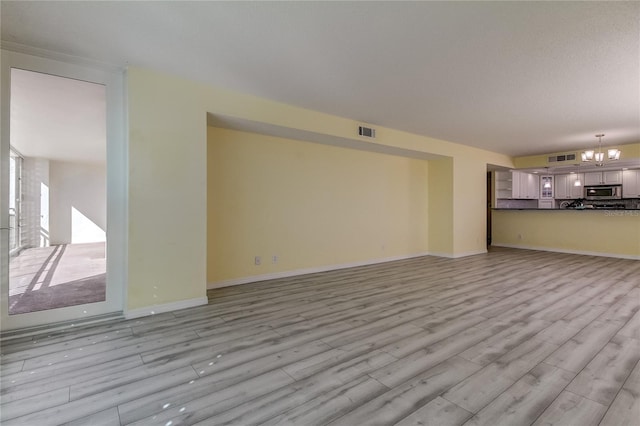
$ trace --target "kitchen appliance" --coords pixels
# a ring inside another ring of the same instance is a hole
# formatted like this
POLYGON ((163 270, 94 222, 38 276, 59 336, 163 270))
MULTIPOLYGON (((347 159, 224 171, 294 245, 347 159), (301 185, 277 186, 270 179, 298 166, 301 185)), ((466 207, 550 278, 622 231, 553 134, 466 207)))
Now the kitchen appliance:
POLYGON ((622 189, 621 185, 602 185, 600 186, 585 186, 584 190, 585 192, 585 199, 590 200, 599 200, 622 199, 622 189))

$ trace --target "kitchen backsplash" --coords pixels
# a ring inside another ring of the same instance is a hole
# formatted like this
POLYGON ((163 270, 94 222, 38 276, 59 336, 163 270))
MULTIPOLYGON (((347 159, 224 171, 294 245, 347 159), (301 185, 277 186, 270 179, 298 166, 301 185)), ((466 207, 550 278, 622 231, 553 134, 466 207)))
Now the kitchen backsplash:
POLYGON ((496 199, 496 208, 520 209, 529 208, 538 208, 538 200, 534 199, 529 200, 517 199, 496 199))
MULTIPOLYGON (((617 206, 617 208, 630 209, 640 209, 640 199, 623 199, 619 200, 605 200, 595 201, 583 200, 583 205, 587 205, 602 206, 603 209, 607 206, 617 206)), ((533 209, 538 208, 538 200, 505 199, 497 199, 496 202, 495 208, 510 209, 533 209)), ((566 208, 566 206, 576 200, 555 200, 555 208, 566 208)))

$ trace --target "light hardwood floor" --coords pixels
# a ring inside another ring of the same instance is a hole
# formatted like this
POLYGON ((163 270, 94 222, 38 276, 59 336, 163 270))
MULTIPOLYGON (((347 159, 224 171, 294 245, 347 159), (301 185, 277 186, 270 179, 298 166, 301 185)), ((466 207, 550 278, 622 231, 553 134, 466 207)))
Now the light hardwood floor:
POLYGON ((245 285, 210 291, 210 305, 136 320, 118 321, 37 336, 11 339, 2 343, 1 371, 2 425, 88 424, 211 425, 457 425, 639 425, 640 416, 640 261, 507 249, 494 249, 488 254, 459 259, 427 257, 245 285))

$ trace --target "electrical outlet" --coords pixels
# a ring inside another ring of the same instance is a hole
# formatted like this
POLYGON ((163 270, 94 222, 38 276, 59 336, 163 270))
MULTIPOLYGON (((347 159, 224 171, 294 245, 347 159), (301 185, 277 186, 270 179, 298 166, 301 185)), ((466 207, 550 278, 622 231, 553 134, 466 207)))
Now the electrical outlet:
POLYGON ((272 263, 275 264, 278 262, 278 257, 277 255, 273 255, 272 258, 272 263))
POLYGON ((254 261, 255 265, 257 265, 257 266, 261 265, 261 257, 259 256, 255 256, 254 261))

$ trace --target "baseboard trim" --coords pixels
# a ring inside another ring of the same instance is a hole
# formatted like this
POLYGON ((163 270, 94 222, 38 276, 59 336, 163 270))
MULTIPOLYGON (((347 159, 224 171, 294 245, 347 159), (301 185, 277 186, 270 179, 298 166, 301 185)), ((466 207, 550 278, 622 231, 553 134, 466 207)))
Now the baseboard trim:
POLYGON ((426 256, 431 254, 427 252, 423 252, 415 254, 396 256, 392 257, 340 264, 306 268, 288 271, 257 275, 215 282, 211 282, 207 284, 207 289, 212 289, 263 281, 290 277, 330 271, 377 264, 426 256))
POLYGON ((482 250, 472 251, 460 253, 443 253, 433 252, 429 253, 429 255, 438 257, 451 258, 453 259, 458 258, 466 257, 476 255, 489 253, 486 249, 482 250))
POLYGON ((640 260, 640 255, 630 255, 611 253, 576 250, 554 248, 535 246, 513 244, 493 243, 492 242, 492 246, 510 248, 544 251, 571 254, 584 255, 605 257, 626 259, 633 260, 640 260))
POLYGON ((123 316, 122 312, 114 312, 85 318, 63 321, 54 323, 23 328, 4 330, 0 333, 0 342, 5 342, 14 339, 41 334, 53 332, 57 332, 63 330, 77 329, 88 326, 98 325, 107 321, 122 320, 123 316))
POLYGON ((125 319, 132 319, 163 313, 204 305, 208 303, 208 297, 201 297, 199 298, 189 299, 165 304, 157 305, 125 311, 124 315, 125 319))

